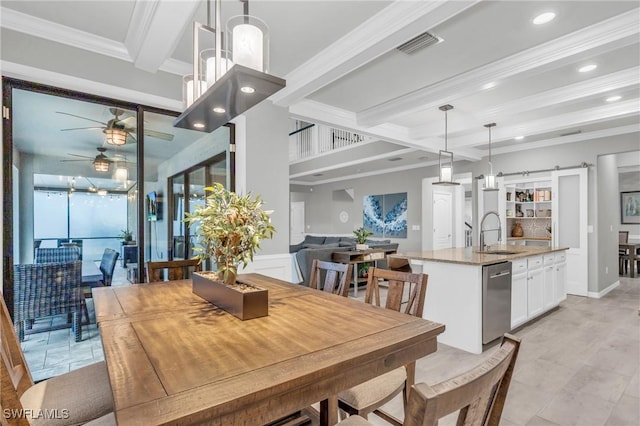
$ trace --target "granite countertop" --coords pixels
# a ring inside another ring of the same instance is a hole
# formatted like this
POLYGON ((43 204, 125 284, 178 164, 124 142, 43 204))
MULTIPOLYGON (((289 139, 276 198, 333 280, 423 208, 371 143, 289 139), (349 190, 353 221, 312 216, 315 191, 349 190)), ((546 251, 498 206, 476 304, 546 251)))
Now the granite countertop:
POLYGON ((422 260, 438 262, 455 263, 473 265, 486 265, 523 258, 531 256, 546 254, 569 249, 566 247, 516 246, 494 245, 486 250, 502 250, 509 251, 509 254, 498 254, 478 253, 478 247, 455 248, 421 252, 407 252, 390 255, 392 257, 414 260, 422 260))

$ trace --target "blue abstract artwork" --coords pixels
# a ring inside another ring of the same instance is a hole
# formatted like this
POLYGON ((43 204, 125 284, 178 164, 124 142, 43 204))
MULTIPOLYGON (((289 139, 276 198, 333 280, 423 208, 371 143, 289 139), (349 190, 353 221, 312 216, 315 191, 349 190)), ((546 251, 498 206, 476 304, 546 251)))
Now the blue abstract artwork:
POLYGON ((407 192, 401 193, 378 195, 373 195, 365 196, 363 200, 363 224, 364 228, 372 232, 374 237, 407 238, 407 192))

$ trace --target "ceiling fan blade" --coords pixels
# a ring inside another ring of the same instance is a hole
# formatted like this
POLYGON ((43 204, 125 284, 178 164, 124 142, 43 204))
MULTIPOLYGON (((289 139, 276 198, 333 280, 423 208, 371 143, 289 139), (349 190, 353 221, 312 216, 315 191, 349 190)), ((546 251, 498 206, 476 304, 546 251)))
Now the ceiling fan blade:
MULTIPOLYGON (((68 153, 67 155, 77 157, 89 159, 94 159, 94 157, 87 156, 75 154, 68 153)), ((77 161, 81 161, 79 160, 74 160, 77 161)))
POLYGON ((107 125, 107 123, 92 119, 85 117, 79 116, 77 115, 64 112, 56 111, 56 113, 64 115, 72 116, 73 117, 80 118, 86 120, 95 122, 101 124, 105 126, 107 125))
POLYGON ((82 162, 80 161, 85 162, 91 160, 89 157, 88 159, 74 160, 59 160, 62 162, 82 162))
POLYGON ((130 127, 134 129, 135 131, 135 127, 137 123, 136 118, 135 116, 130 116, 120 120, 119 121, 118 123, 121 123, 128 127, 130 127))
POLYGON ((155 138, 164 140, 171 141, 174 139, 174 135, 172 134, 157 131, 149 129, 144 129, 144 133, 146 136, 150 136, 155 138))
POLYGON ((61 131, 65 131, 82 130, 101 130, 104 128, 100 127, 85 127, 83 128, 76 128, 60 129, 61 131))

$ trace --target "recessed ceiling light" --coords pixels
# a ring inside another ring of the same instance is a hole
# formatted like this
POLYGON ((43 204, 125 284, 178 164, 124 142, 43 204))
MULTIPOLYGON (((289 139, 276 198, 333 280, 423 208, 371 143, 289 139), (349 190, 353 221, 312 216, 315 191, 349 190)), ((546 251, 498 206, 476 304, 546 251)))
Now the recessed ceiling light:
POLYGON ((481 87, 483 91, 484 90, 487 90, 492 88, 496 86, 497 83, 494 81, 495 82, 490 82, 485 84, 481 87))
POLYGON ((203 123, 197 122, 193 124, 193 127, 196 128, 203 128, 206 126, 203 123))
POLYGON ((584 73, 592 71, 596 69, 598 65, 594 64, 587 64, 589 65, 585 65, 579 68, 578 70, 580 73, 584 73))
POLYGON ((524 138, 524 136, 520 135, 515 137, 514 138, 514 139, 520 141, 518 140, 523 140, 524 138))
POLYGON ((606 102, 614 102, 620 100, 622 97, 618 95, 613 96, 609 97, 606 100, 606 102))
POLYGON ((255 89, 252 87, 248 86, 244 86, 240 88, 241 92, 249 94, 251 94, 255 92, 255 89))
POLYGON ((545 12, 535 17, 532 22, 536 25, 541 25, 549 22, 553 20, 556 16, 557 15, 553 12, 545 12))
POLYGON ((226 112, 227 111, 223 108, 221 107, 214 107, 213 110, 213 112, 221 114, 226 112))

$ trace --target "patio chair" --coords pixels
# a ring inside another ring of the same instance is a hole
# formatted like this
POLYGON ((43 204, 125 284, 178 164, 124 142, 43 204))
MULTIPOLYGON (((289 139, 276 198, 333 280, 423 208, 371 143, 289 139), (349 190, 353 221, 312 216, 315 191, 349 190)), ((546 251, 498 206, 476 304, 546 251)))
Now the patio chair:
POLYGON ((0 297, 0 363, 0 376, 1 380, 0 405, 5 412, 22 413, 24 415, 8 418, 2 415, 3 424, 29 425, 115 424, 115 419, 110 423, 86 423, 94 419, 109 419, 109 413, 113 411, 113 402, 106 364, 102 361, 34 384, 30 372, 11 322, 4 299, 0 297), (57 413, 60 418, 53 419, 41 413, 57 413))
POLYGON ((147 262, 147 282, 157 282, 164 281, 165 269, 167 272, 167 281, 186 279, 190 277, 192 272, 197 272, 202 270, 201 262, 197 259, 188 259, 186 260, 162 261, 153 262, 151 261, 147 262))
POLYGON ((312 265, 310 281, 310 288, 321 290, 346 297, 348 295, 350 279, 352 271, 352 265, 331 262, 314 259, 312 265))
POLYGON ((113 278, 113 274, 119 254, 117 251, 109 248, 106 248, 103 253, 103 254, 99 268, 103 275, 103 280, 99 283, 103 286, 111 286, 113 278))
POLYGON ((82 264, 79 260, 74 262, 68 262, 25 264, 14 265, 14 324, 20 341, 24 340, 25 328, 31 328, 34 320, 55 315, 67 314, 71 319, 76 342, 81 341, 81 315, 84 298, 82 290, 82 264))
MULTIPOLYGON (((499 425, 501 417, 513 373, 520 344, 520 339, 505 333, 501 345, 491 357, 475 368, 461 375, 432 386, 422 383, 413 386, 410 391, 409 400, 405 413, 404 426, 436 426, 439 419, 459 410, 457 425, 499 425)), ((359 416, 352 416, 337 424, 341 426, 367 426, 372 424, 359 416)))
MULTIPOLYGON (((399 420, 379 408, 401 392, 403 393, 403 401, 406 407, 411 387, 415 382, 415 361, 396 369, 339 393, 338 398, 339 408, 350 415, 358 415, 366 418, 369 413, 374 413, 386 421, 396 425, 403 425, 399 420)), ((428 276, 424 274, 414 274, 371 267, 368 272, 368 279, 365 297, 365 303, 415 316, 422 317, 424 306, 428 276), (379 288, 380 280, 388 281, 388 289, 385 303, 382 307, 379 288), (408 295, 405 300, 404 294, 408 295)))
POLYGON ((40 247, 36 249, 34 263, 70 262, 80 260, 80 254, 79 247, 75 246, 69 247, 47 248, 40 247))

